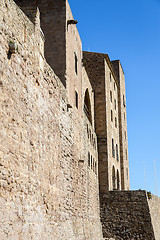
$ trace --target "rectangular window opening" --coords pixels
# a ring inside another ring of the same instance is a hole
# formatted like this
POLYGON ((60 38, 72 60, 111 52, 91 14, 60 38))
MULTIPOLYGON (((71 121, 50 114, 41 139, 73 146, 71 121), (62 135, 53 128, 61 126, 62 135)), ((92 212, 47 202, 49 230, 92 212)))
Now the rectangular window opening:
POLYGON ((78 59, 76 53, 75 54, 75 73, 78 74, 78 59))
POLYGON ((78 94, 75 90, 75 95, 76 107, 78 110, 78 94))

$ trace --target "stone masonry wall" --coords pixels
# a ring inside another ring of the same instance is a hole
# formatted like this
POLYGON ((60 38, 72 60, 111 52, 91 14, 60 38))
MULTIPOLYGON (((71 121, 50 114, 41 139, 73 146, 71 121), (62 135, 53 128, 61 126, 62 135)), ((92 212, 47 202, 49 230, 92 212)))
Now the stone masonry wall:
POLYGON ((106 113, 105 92, 105 76, 104 59, 103 55, 100 55, 95 53, 83 52, 83 63, 86 69, 86 71, 88 75, 91 82, 92 87, 94 91, 95 97, 95 130, 97 135, 98 151, 99 167, 98 165, 99 175, 99 183, 100 193, 104 193, 108 191, 108 159, 107 138, 107 134, 106 117, 106 113))
POLYGON ((122 190, 128 190, 130 189, 129 174, 129 167, 128 150, 128 146, 127 127, 127 121, 126 102, 125 83, 125 78, 123 70, 121 64, 119 60, 117 60, 111 62, 113 68, 117 78, 119 82, 118 101, 119 108, 118 106, 119 114, 119 126, 120 146, 120 152, 121 170, 121 174, 122 190))
POLYGON ((73 108, 68 108, 68 101, 66 95, 66 90, 59 79, 44 59, 42 66, 39 61, 39 44, 37 36, 39 35, 38 29, 25 15, 12 0, 2 0, 0 3, 0 118, 0 240, 10 239, 15 240, 25 239, 44 240, 97 240, 102 239, 102 235, 101 226, 99 218, 98 193, 98 183, 96 175, 88 169, 88 161, 84 145, 87 137, 86 130, 82 117, 77 116, 73 108), (16 54, 9 54, 9 41, 17 43, 18 47, 16 54))
MULTIPOLYGON (((150 212, 148 202, 147 196, 145 191, 111 191, 101 197, 101 217, 103 233, 103 237, 106 239, 112 238, 116 240, 122 240, 126 239, 131 240, 137 240, 141 239, 146 240, 155 240, 155 238, 152 224, 150 212)), ((159 214, 156 218, 158 219, 159 214)), ((154 207, 154 212, 156 209, 154 207)), ((156 238, 157 240, 160 238, 156 238)))
POLYGON ((56 74, 60 79, 64 85, 65 87, 66 85, 65 75, 66 67, 66 13, 66 0, 46 0, 42 1, 32 0, 15 0, 15 1, 29 17, 31 12, 38 7, 40 11, 41 27, 45 35, 45 55, 47 62, 55 72, 56 74))
POLYGON ((155 239, 158 240, 160 239, 160 198, 156 196, 152 195, 152 198, 148 200, 149 207, 152 221, 153 229, 154 229, 155 239))

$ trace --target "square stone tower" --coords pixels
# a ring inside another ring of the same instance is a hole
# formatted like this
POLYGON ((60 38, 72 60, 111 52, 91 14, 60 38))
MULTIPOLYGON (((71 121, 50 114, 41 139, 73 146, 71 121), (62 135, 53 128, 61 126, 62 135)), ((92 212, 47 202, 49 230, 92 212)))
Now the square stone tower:
MULTIPOLYGON (((81 104, 81 100, 80 98, 82 94, 81 92, 82 86, 82 45, 80 37, 76 26, 77 22, 73 17, 69 4, 67 0, 46 0, 42 1, 36 0, 14 0, 21 8, 25 14, 29 17, 32 22, 34 21, 32 12, 35 12, 35 10, 38 6, 40 13, 40 19, 42 31, 43 31, 45 36, 44 55, 48 63, 60 79, 64 86, 66 87, 68 96, 69 102, 72 106, 75 105, 75 98, 79 99, 78 100, 79 104, 81 104)), ((81 109, 81 106, 78 107, 81 109)))
POLYGON ((129 190, 129 178, 128 155, 127 130, 126 114, 125 81, 124 74, 121 65, 119 61, 115 61, 111 62, 107 54, 84 52, 83 55, 84 57, 83 62, 95 93, 95 128, 97 136, 98 144, 99 172, 99 182, 100 194, 104 194, 111 190, 129 190))

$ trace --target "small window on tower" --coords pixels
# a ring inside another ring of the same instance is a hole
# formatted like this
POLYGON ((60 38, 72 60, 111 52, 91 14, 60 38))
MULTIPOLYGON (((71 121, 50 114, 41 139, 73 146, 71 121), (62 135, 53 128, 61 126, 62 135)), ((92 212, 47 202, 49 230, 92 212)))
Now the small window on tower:
POLYGON ((118 147, 118 146, 116 143, 116 156, 118 162, 119 160, 118 147))
POLYGON ((123 106, 126 107, 125 98, 123 94, 123 106))
POLYGON ((117 129, 117 118, 115 116, 115 126, 117 129))
POLYGON ((78 59, 76 53, 75 54, 75 73, 78 74, 78 59))
POLYGON ((113 123, 113 113, 111 109, 111 120, 113 123))
POLYGON ((75 95, 76 107, 78 110, 78 94, 75 90, 75 95))
POLYGON ((116 158, 115 157, 115 152, 114 143, 114 139, 112 137, 112 157, 116 158))
POLYGON ((88 165, 90 168, 90 152, 88 152, 88 165))
POLYGON ((115 108, 116 111, 116 100, 114 100, 115 108))
POLYGON ((112 103, 112 91, 110 91, 110 100, 112 103))

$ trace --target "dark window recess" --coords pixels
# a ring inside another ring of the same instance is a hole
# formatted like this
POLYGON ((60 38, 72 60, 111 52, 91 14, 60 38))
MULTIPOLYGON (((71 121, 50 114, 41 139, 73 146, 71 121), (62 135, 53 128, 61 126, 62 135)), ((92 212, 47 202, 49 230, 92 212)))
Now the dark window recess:
POLYGON ((78 74, 78 59, 76 53, 75 54, 75 73, 78 74))
POLYGON ((95 174, 97 174, 97 162, 95 160, 95 174))
POLYGON ((78 94, 75 90, 75 95, 76 107, 78 110, 78 94))
POLYGON ((112 172, 112 184, 113 190, 116 190, 116 180, 115 171, 115 167, 113 165, 112 172))
POLYGON ((92 124, 91 108, 90 98, 88 88, 85 93, 84 104, 84 111, 87 117, 91 124, 92 124))
POLYGON ((112 103, 112 91, 110 91, 110 100, 112 103))
POLYGON ((113 113, 111 109, 111 120, 113 123, 113 113))
POLYGON ((123 106, 126 107, 125 98, 123 94, 123 106))
POLYGON ((112 81, 111 72, 110 73, 110 83, 112 81))
POLYGON ((90 168, 90 153, 88 151, 88 165, 90 168))
POLYGON ((115 126, 117 129, 117 118, 115 116, 115 126))
POLYGON ((115 111, 116 109, 116 100, 114 100, 115 106, 115 111))
POLYGON ((116 143, 116 156, 118 162, 119 160, 118 147, 118 146, 116 143))
POLYGON ((115 154, 114 143, 114 139, 112 139, 112 155, 115 159, 115 154))

